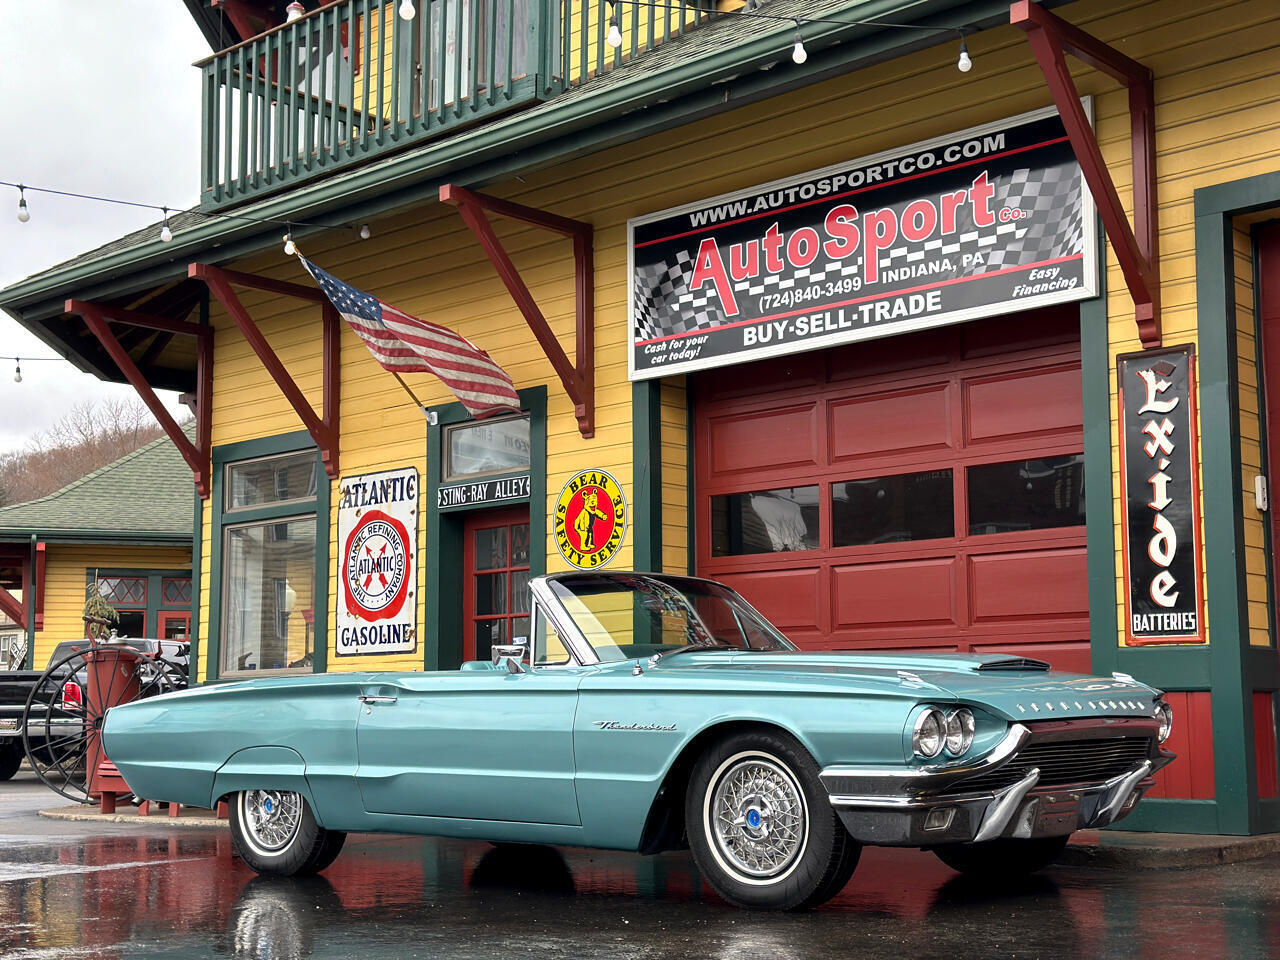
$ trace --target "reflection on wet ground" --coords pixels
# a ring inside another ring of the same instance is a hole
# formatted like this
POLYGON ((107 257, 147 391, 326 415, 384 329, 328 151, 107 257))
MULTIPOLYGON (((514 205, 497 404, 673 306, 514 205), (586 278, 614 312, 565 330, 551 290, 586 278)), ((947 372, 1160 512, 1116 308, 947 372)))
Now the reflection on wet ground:
POLYGON ((789 915, 750 913, 727 907, 704 887, 687 853, 647 858, 623 854, 398 837, 354 837, 324 876, 299 880, 259 878, 232 857, 227 834, 175 833, 168 835, 88 837, 0 837, 0 956, 14 960, 74 957, 293 958, 318 957, 725 957, 799 958, 840 956, 912 958, 1018 957, 1075 958, 1247 958, 1280 957, 1280 858, 1207 869, 1132 872, 1062 867, 999 890, 968 884, 926 852, 869 850, 845 893, 817 912, 789 915))

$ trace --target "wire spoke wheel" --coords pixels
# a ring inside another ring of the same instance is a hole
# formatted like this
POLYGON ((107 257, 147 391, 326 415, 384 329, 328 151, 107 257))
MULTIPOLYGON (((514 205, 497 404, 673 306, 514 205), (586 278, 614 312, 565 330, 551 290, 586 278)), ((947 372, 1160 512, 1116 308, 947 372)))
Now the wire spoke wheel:
POLYGON ((183 672, 168 662, 152 658, 126 646, 91 645, 86 640, 85 649, 71 654, 50 666, 30 690, 23 717, 23 746, 29 765, 43 783, 58 794, 79 803, 92 802, 88 790, 93 765, 102 760, 101 729, 107 710, 113 706, 185 688, 188 680, 183 672))
POLYGON ((793 775, 781 765, 763 757, 751 757, 737 762, 723 771, 708 801, 714 841, 722 857, 736 870, 752 878, 772 878, 787 871, 802 851, 807 829, 807 813, 801 790, 793 775))
POLYGON ((243 824, 248 837, 260 852, 271 854, 282 850, 289 845, 297 834, 302 820, 302 798, 297 792, 272 790, 250 790, 241 794, 240 801, 243 805, 243 824))

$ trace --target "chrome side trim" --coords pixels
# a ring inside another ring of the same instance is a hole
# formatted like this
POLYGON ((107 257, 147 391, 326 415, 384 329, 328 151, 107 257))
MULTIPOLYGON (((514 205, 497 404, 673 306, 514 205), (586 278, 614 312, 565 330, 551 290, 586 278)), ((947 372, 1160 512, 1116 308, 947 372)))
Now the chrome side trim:
POLYGON ((1017 752, 1031 735, 1031 731, 1023 724, 1013 723, 994 749, 978 760, 916 766, 905 768, 872 768, 833 766, 825 768, 820 772, 820 778, 830 794, 845 796, 895 796, 940 788, 951 782, 993 770, 1003 765, 1017 752))
POLYGON ((1038 783, 1041 771, 1037 768, 1032 768, 1022 780, 996 793, 995 800, 987 810, 981 825, 974 838, 974 842, 981 842, 999 837, 1005 830, 1009 822, 1028 792, 1038 783))

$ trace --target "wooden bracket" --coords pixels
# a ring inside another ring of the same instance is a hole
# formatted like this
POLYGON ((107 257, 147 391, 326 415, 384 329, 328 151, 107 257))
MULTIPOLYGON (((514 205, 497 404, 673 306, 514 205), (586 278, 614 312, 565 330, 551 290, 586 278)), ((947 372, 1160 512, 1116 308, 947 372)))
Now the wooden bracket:
POLYGON ((200 263, 191 263, 187 275, 203 281, 222 305, 301 420, 319 448, 322 462, 329 477, 337 478, 339 470, 339 429, 340 385, 339 376, 340 318, 336 309, 318 289, 200 263), (241 302, 233 286, 247 287, 321 304, 323 318, 323 413, 318 416, 241 302))
MULTIPOLYGON (((0 613, 4 613, 16 626, 23 630, 27 629, 26 606, 24 601, 17 599, 6 587, 0 586, 0 613)), ((24 567, 24 582, 26 580, 24 567)))
POLYGON ((486 253, 551 364, 573 404, 581 435, 586 438, 594 437, 594 303, 593 228, 591 224, 566 218, 447 183, 440 188, 440 200, 455 207, 486 253), (571 363, 529 290, 489 223, 484 211, 536 226, 572 239, 575 259, 576 363, 571 363))
POLYGON ((201 498, 207 498, 210 492, 212 361, 212 331, 210 327, 151 314, 73 299, 66 301, 65 311, 69 314, 81 316, 88 327, 155 417, 193 472, 196 488, 201 498), (193 444, 159 399, 141 371, 110 327, 109 320, 172 335, 188 335, 197 338, 197 443, 193 444))
POLYGON ((1158 347, 1161 342, 1161 317, 1153 76, 1149 69, 1029 0, 1019 0, 1010 6, 1010 23, 1025 32, 1062 119, 1072 147, 1097 206, 1134 303, 1139 335, 1144 348, 1158 347), (1066 53, 1109 75, 1128 88, 1131 130, 1134 220, 1132 229, 1107 167, 1095 134, 1087 118, 1065 60, 1066 53))

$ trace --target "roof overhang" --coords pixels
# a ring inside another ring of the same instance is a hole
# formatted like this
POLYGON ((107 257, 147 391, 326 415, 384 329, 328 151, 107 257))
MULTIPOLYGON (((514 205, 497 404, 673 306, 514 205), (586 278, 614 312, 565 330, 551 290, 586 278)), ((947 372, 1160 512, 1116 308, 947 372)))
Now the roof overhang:
MULTIPOLYGON (((974 31, 1008 24, 1009 0, 927 0, 874 4, 863 1, 825 10, 825 15, 891 18, 939 28, 939 32, 825 23, 806 26, 806 45, 812 52, 806 65, 774 70, 789 50, 794 27, 789 24, 749 35, 741 41, 716 45, 704 42, 717 23, 690 34, 690 55, 661 70, 645 70, 645 57, 552 100, 490 123, 235 209, 260 220, 358 223, 438 201, 439 188, 446 183, 475 189, 638 140, 645 137, 957 39, 941 28, 963 25, 974 31)), ((211 218, 180 232, 168 243, 155 239, 87 259, 64 264, 0 290, 0 307, 62 356, 102 379, 124 382, 121 371, 90 342, 80 321, 63 312, 68 298, 128 305, 186 277, 189 263, 229 264, 280 243, 281 227, 252 221, 211 218)), ((154 386, 188 391, 194 381, 195 357, 172 376, 157 370, 154 386)), ((299 239, 320 228, 294 227, 292 233, 299 239)), ((1071 0, 1043 0, 1044 7, 1059 7, 1071 0)), ((197 0, 186 0, 189 6, 207 13, 197 0)))

